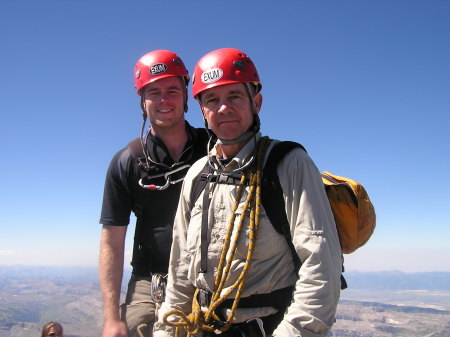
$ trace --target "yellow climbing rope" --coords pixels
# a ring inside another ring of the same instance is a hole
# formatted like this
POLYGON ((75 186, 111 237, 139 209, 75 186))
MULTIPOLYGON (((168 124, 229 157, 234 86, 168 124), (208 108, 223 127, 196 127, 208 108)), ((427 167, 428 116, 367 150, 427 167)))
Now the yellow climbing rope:
POLYGON ((188 337, 199 333, 203 330, 212 331, 218 330, 221 332, 228 330, 234 317, 242 293, 252 257, 255 248, 257 231, 260 223, 259 219, 261 203, 261 181, 265 154, 270 141, 269 137, 262 137, 258 143, 257 147, 256 166, 246 174, 242 175, 236 194, 231 216, 227 228, 227 232, 222 249, 215 277, 214 289, 209 306, 207 310, 201 308, 197 298, 199 289, 195 291, 192 302, 192 309, 191 313, 187 315, 179 310, 172 310, 167 312, 163 318, 164 323, 175 328, 175 337, 180 336, 181 329, 186 331, 188 337), (235 282, 226 292, 222 293, 229 276, 231 266, 246 216, 248 210, 250 210, 247 242, 247 253, 245 263, 243 269, 235 282), (215 311, 223 301, 227 299, 235 291, 236 291, 231 309, 224 323, 221 327, 217 327, 214 323, 220 320, 215 311), (246 181, 249 180, 249 188, 243 211, 240 215, 236 230, 235 231, 236 215, 236 211, 241 200, 246 181), (179 321, 169 321, 168 318, 173 315, 177 317, 179 321), (233 232, 236 233, 232 242, 233 232))

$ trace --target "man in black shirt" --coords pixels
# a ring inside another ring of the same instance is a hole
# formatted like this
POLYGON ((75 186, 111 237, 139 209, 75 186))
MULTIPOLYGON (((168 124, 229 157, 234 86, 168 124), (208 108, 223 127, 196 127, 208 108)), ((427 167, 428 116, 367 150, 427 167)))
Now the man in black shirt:
POLYGON ((167 273, 172 236, 172 226, 181 188, 181 183, 190 165, 206 154, 208 135, 206 130, 193 128, 184 120, 184 115, 187 110, 187 85, 189 81, 188 73, 181 59, 169 50, 156 50, 145 55, 137 62, 134 75, 136 89, 141 98, 141 104, 144 120, 140 137, 131 142, 114 156, 107 172, 100 223, 103 225, 100 249, 100 281, 104 305, 104 318, 103 337, 131 337, 138 336, 138 327, 145 336, 150 336, 155 316, 155 310, 163 295, 165 277, 167 273), (133 270, 125 302, 119 311, 120 292, 123 274, 125 239, 131 211, 137 216, 132 262, 133 270), (147 116, 150 121, 150 129, 144 134, 147 116))

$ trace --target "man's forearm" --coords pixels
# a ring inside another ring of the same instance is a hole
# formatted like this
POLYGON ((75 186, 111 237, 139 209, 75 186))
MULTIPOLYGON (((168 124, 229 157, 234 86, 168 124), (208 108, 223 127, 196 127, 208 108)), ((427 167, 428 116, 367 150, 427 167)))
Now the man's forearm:
POLYGON ((126 229, 120 228, 111 228, 111 226, 104 226, 102 233, 99 264, 100 282, 104 308, 103 312, 104 316, 104 321, 118 320, 120 319, 119 310, 119 306, 122 280, 123 276, 124 250, 125 233, 126 229))

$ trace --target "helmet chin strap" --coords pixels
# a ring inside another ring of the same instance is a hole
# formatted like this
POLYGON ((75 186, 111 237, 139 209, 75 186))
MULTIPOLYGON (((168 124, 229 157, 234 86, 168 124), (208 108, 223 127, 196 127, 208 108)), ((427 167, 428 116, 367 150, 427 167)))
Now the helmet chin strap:
POLYGON ((187 113, 188 111, 188 96, 187 89, 189 81, 189 79, 183 78, 182 79, 183 88, 184 102, 184 112, 187 113))
POLYGON ((254 117, 252 126, 244 133, 240 136, 234 139, 229 140, 218 138, 217 142, 215 143, 222 145, 231 145, 236 144, 247 141, 248 140, 252 137, 253 137, 259 132, 260 128, 260 120, 258 115, 254 113, 254 117))
POLYGON ((145 127, 147 119, 147 114, 145 109, 145 105, 143 97, 141 95, 141 108, 143 113, 142 118, 143 116, 143 119, 140 136, 140 141, 144 155, 145 159, 145 166, 146 168, 150 167, 150 163, 148 155, 146 149, 146 135, 144 138, 145 127))
POLYGON ((239 137, 234 139, 229 140, 218 138, 216 144, 223 145, 231 145, 240 143, 246 141, 251 138, 254 134, 254 133, 249 130, 249 131, 246 132, 239 137))

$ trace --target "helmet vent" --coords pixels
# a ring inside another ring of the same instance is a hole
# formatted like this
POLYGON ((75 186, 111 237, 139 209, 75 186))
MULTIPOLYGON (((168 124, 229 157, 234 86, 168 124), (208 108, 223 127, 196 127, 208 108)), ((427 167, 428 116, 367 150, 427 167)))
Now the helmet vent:
POLYGON ((236 68, 240 70, 242 70, 244 67, 243 62, 239 60, 240 61, 234 61, 233 63, 236 68))

